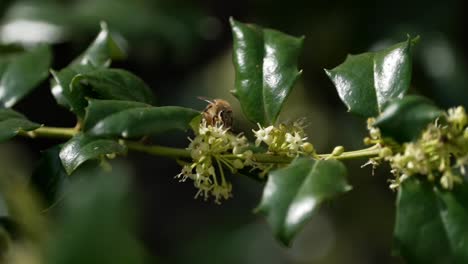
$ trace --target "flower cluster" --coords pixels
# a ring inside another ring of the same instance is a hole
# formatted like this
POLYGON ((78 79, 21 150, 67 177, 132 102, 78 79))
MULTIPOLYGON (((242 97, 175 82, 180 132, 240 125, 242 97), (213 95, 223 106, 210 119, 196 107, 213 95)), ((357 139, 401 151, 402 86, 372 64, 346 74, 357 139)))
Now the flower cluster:
MULTIPOLYGON (((468 164, 468 119, 464 107, 460 107, 449 109, 444 117, 429 125, 424 131, 418 140, 404 144, 397 153, 392 153, 393 151, 387 147, 382 147, 380 158, 389 162, 396 179, 392 181, 390 188, 396 188, 406 179, 414 175, 425 175, 430 182, 438 182, 445 189, 452 189, 455 184, 463 182, 463 176, 467 174, 465 168, 468 164)), ((371 137, 368 141, 378 140, 381 136, 377 128, 371 128, 371 137)))
POLYGON ((312 143, 306 142, 307 138, 304 131, 304 127, 301 122, 295 122, 291 125, 280 124, 278 127, 273 126, 263 127, 258 123, 259 130, 253 130, 255 138, 255 145, 259 146, 262 142, 268 146, 268 152, 272 154, 285 155, 292 157, 302 154, 316 154, 312 143))
POLYGON ((197 135, 192 139, 188 138, 191 141, 187 149, 190 151, 193 162, 188 164, 183 165, 182 171, 175 177, 183 182, 188 179, 193 180, 194 186, 199 190, 194 197, 203 196, 205 200, 212 196, 214 197, 216 203, 220 203, 220 199, 227 199, 232 196, 232 184, 226 180, 223 168, 223 165, 234 173, 238 170, 252 163, 251 158, 253 154, 251 150, 248 150, 248 142, 246 137, 241 134, 237 135, 232 134, 228 128, 224 128, 222 124, 217 124, 213 126, 208 125, 204 119, 200 124, 197 135))

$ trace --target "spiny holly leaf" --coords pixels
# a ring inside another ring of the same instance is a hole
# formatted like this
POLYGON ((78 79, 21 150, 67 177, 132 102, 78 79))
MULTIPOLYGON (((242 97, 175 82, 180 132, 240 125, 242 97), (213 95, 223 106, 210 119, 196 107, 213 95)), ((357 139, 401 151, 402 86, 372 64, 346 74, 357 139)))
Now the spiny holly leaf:
POLYGON ((141 102, 151 104, 154 102, 154 98, 150 88, 149 88, 145 82, 135 75, 127 71, 119 69, 108 69, 104 68, 80 74, 74 77, 71 83, 71 90, 80 89, 87 89, 91 91, 86 93, 98 98, 103 99, 124 100, 141 102))
POLYGON ((30 121, 23 115, 17 112, 10 109, 0 109, 0 142, 2 142, 12 138, 17 135, 21 131, 29 131, 34 130, 40 127, 41 125, 30 121))
POLYGON ((126 55, 124 51, 118 44, 110 32, 106 23, 101 23, 101 30, 100 32, 94 41, 83 54, 76 58, 72 64, 77 64, 86 65, 90 64, 97 67, 105 66, 109 66, 111 59, 123 59, 126 55))
POLYGON ((260 204, 257 210, 266 216, 268 221, 273 229, 277 238, 286 245, 290 245, 291 241, 298 231, 305 225, 306 221, 312 217, 316 209, 324 200, 332 198, 351 189, 346 180, 346 168, 342 163, 336 160, 314 160, 307 158, 298 158, 291 163, 288 167, 271 172, 263 192, 263 196, 260 204))
POLYGON ((397 214, 394 234, 395 246, 395 253, 400 255, 410 263, 468 263, 468 225, 468 187, 466 183, 455 187, 454 191, 449 191, 441 190, 429 183, 414 178, 404 181, 399 191, 397 201, 397 214))
POLYGON ((87 135, 82 134, 78 134, 71 139, 65 143, 60 152, 60 158, 67 174, 70 174, 80 166, 80 165, 89 160, 98 160, 102 159, 106 155, 110 155, 121 154, 126 152, 126 147, 113 140, 107 139, 103 139, 94 137, 87 135))
POLYGON ((120 136, 126 138, 137 138, 147 136, 178 129, 179 130, 186 130, 190 128, 189 122, 195 117, 201 113, 192 109, 174 106, 164 106, 162 107, 141 107, 129 109, 110 115, 100 121, 93 127, 88 130, 88 134, 99 136, 120 136))
POLYGON ((86 108, 86 112, 83 124, 83 128, 85 131, 93 127, 100 121, 108 116, 127 109, 134 108, 150 107, 150 105, 143 103, 132 101, 108 100, 90 99, 86 108))
POLYGON ((325 70, 327 74, 334 84, 341 99, 348 108, 350 112, 366 117, 377 116, 389 101, 396 98, 401 98, 407 91, 410 85, 412 68, 411 59, 411 48, 416 39, 410 40, 408 37, 408 40, 397 44, 386 49, 376 52, 372 52, 355 55, 349 55, 342 64, 331 70, 325 70))
POLYGON ((236 77, 234 94, 239 100, 245 115, 250 121, 264 125, 275 123, 278 116, 284 103, 301 73, 297 68, 297 61, 303 42, 303 37, 297 38, 285 34, 271 29, 264 29, 256 25, 248 24, 244 24, 232 19, 230 19, 234 42, 233 55, 236 77))
POLYGON ((427 125, 443 114, 443 111, 438 108, 429 99, 419 96, 407 96, 401 99, 396 99, 388 104, 383 113, 378 116, 374 125, 380 128, 383 136, 392 138, 401 143, 411 141, 416 139, 420 136, 422 131, 427 127, 427 125))
POLYGON ((48 77, 49 73, 49 69, 52 58, 51 52, 48 46, 42 45, 30 50, 18 54, 5 57, 0 57, 0 106, 10 108, 26 95, 30 92, 42 81, 48 77))

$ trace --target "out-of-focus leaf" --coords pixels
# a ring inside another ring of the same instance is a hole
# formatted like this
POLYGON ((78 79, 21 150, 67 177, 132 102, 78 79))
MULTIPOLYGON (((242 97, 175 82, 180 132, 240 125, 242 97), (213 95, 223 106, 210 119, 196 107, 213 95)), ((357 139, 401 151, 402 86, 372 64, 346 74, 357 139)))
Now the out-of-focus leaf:
POLYGON ((105 155, 110 155, 121 154, 126 152, 126 147, 113 140, 107 139, 102 139, 82 134, 78 134, 64 144, 60 152, 60 158, 67 174, 70 174, 78 168, 82 164, 87 161, 92 159, 97 160, 104 158, 105 155))
POLYGON ((95 95, 95 97, 102 99, 122 100, 135 101, 150 104, 154 103, 154 97, 151 90, 144 81, 135 75, 127 71, 119 69, 107 69, 99 69, 78 75, 74 77, 71 83, 71 90, 80 89, 87 89, 91 90, 85 94, 95 95))
POLYGON ((60 199, 61 191, 66 186, 70 184, 68 176, 62 164, 62 162, 59 156, 60 150, 63 146, 57 145, 43 152, 41 157, 30 179, 31 184, 38 193, 43 199, 45 208, 48 208, 60 199))
POLYGON ((109 65, 112 59, 122 59, 126 57, 125 53, 121 47, 117 44, 105 23, 101 23, 101 30, 100 32, 94 41, 83 54, 78 57, 72 64, 77 64, 86 65, 90 64, 97 67, 105 66, 109 65))
POLYGON ((10 108, 26 95, 30 92, 42 81, 47 78, 52 57, 51 52, 48 46, 42 45, 30 50, 24 52, 12 57, 0 58, 0 106, 10 108))
POLYGON ((438 108, 429 99, 419 96, 407 96, 401 99, 396 99, 388 104, 384 111, 378 116, 374 125, 380 128, 383 136, 392 138, 401 143, 411 141, 417 139, 421 134, 422 130, 426 128, 428 124, 432 122, 444 112, 438 108))
POLYGON ((231 19, 231 25, 234 39, 233 58, 236 74, 235 89, 233 93, 239 100, 245 115, 250 121, 264 125, 275 123, 278 116, 284 103, 301 73, 297 68, 297 61, 303 42, 303 38, 296 38, 271 29, 264 29, 258 26, 249 24, 244 24, 231 19))
POLYGON ((468 263, 468 251, 466 250, 468 246, 468 227, 466 223, 468 222, 468 186, 465 184, 461 185, 457 185, 453 191, 443 191, 429 183, 421 181, 417 179, 410 179, 403 182, 398 194, 397 203, 397 214, 394 234, 395 246, 395 253, 399 254, 410 263, 468 263))
POLYGON ((190 128, 190 123, 193 118, 201 113, 192 109, 174 106, 164 106, 162 107, 157 107, 131 108, 108 116, 100 121, 93 127, 89 129, 88 133, 92 135, 101 136, 117 136, 125 138, 135 138, 157 134, 173 130, 186 130, 190 128))
POLYGON ((30 121, 23 115, 13 110, 9 109, 0 109, 0 142, 2 142, 12 138, 17 135, 21 131, 29 131, 34 130, 40 127, 40 125, 36 123, 30 121))
POLYGON ((122 174, 123 168, 119 168, 110 173, 104 173, 88 175, 83 175, 83 179, 78 182, 74 182, 70 190, 71 194, 65 197, 54 237, 49 247, 50 251, 46 256, 45 263, 56 264, 101 264, 105 263, 122 264, 130 263, 135 264, 144 263, 145 254, 143 249, 134 235, 134 223, 132 207, 128 198, 129 182, 127 175, 122 174))
POLYGON ((304 225, 308 219, 310 219, 317 208, 324 200, 332 198, 351 189, 346 180, 346 168, 342 163, 336 160, 314 160, 307 158, 298 158, 285 168, 280 169, 270 172, 268 178, 263 194, 261 202, 257 210, 266 216, 268 221, 272 227, 277 238, 285 245, 290 245, 292 239, 304 225))
POLYGON ((365 117, 370 117, 378 115, 389 101, 396 98, 400 98, 405 94, 409 87, 411 79, 412 64, 411 63, 411 51, 412 43, 417 39, 409 40, 397 44, 381 51, 365 53, 356 55, 349 55, 342 64, 331 70, 325 70, 327 74, 334 84, 341 99, 348 108, 349 111, 365 117))
POLYGON ((108 100, 90 99, 86 108, 86 113, 83 124, 83 129, 86 130, 93 127, 100 121, 108 116, 109 116, 127 109, 134 108, 138 108, 149 107, 151 106, 144 103, 132 101, 112 100, 108 100))

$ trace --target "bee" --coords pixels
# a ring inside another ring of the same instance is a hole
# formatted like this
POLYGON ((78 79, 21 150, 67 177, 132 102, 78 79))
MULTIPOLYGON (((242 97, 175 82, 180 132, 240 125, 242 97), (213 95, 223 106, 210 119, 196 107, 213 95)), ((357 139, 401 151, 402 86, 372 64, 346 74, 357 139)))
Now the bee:
POLYGON ((213 99, 213 100, 201 97, 198 98, 205 101, 209 103, 204 110, 202 114, 203 119, 206 121, 207 125, 215 126, 216 125, 222 125, 226 128, 231 128, 233 121, 233 113, 231 105, 226 101, 222 99, 213 99))

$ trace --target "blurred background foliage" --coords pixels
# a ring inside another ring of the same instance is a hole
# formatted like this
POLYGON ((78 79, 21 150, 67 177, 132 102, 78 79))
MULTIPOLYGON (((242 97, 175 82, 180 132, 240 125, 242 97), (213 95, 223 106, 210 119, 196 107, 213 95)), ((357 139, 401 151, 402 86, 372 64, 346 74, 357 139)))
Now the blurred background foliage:
MULTIPOLYGON (((113 64, 127 69, 142 77, 152 88, 157 97, 158 105, 181 105, 202 110, 205 103, 196 96, 227 99, 233 104, 235 111, 235 130, 248 132, 253 126, 244 119, 238 104, 228 91, 233 89, 234 78, 231 60, 231 34, 227 19, 232 16, 241 21, 254 23, 306 38, 300 64, 304 72, 279 120, 290 121, 303 116, 309 125, 307 129, 309 137, 320 153, 329 152, 336 145, 343 145, 348 149, 360 148, 365 134, 365 120, 347 114, 332 84, 323 72, 323 68, 333 68, 344 60, 347 53, 359 53, 380 48, 406 39, 407 34, 412 36, 421 35, 421 40, 414 52, 412 92, 426 95, 443 107, 458 105, 468 106, 468 38, 466 32, 468 4, 464 1, 374 1, 326 0, 314 1, 292 0, 288 1, 244 0, 229 1, 139 0, 38 0, 26 1, 2 0, 0 4, 0 53, 11 52, 21 46, 33 45, 39 41, 53 44, 54 56, 53 69, 60 69, 82 51, 98 32, 100 21, 106 21, 111 29, 119 34, 121 44, 127 48, 128 59, 113 64)), ((83 257, 96 248, 114 252, 129 248, 128 254, 121 257, 137 263, 144 260, 135 258, 141 248, 120 229, 126 222, 127 215, 137 214, 138 238, 151 257, 149 262, 178 263, 402 263, 391 254, 395 194, 387 188, 388 170, 383 167, 372 176, 370 167, 360 168, 365 160, 348 162, 349 178, 354 190, 323 207, 297 239, 291 249, 282 248, 274 239, 264 219, 251 213, 261 195, 262 185, 247 178, 234 177, 234 197, 220 206, 194 199, 195 189, 188 183, 180 183, 172 177, 180 171, 176 162, 133 152, 129 157, 131 170, 116 166, 112 173, 116 180, 98 183, 108 187, 100 194, 96 188, 78 186, 82 192, 75 196, 70 192, 71 205, 64 201, 63 207, 72 206, 72 210, 63 209, 64 229, 73 235, 74 244, 64 237, 64 245, 77 247, 83 257), (131 171, 131 197, 134 202, 129 211, 116 209, 116 204, 108 189, 123 190, 117 171, 131 171), (77 222, 88 223, 90 227, 82 230, 77 222), (83 241, 99 238, 103 238, 90 244, 83 241), (91 206, 95 202, 103 206, 91 206), (104 239, 107 234, 115 235, 104 239)), ((44 82, 41 87, 15 107, 34 121, 53 126, 74 126, 74 117, 56 104, 48 89, 48 83, 44 82)), ((38 162, 41 152, 59 141, 18 139, 0 148, 1 159, 9 159, 5 164, 20 170, 17 174, 30 175, 38 162), (10 155, 19 151, 22 155, 10 155)), ((186 135, 180 133, 154 139, 155 142, 183 147, 187 145, 186 135)), ((55 252, 56 264, 77 258, 55 252)), ((83 261, 79 263, 115 263, 112 257, 83 261)), ((2 177, 12 174, 2 166, 2 177)), ((0 214, 6 210, 0 197, 0 214)), ((0 250, 3 243, 0 228, 0 250)))

